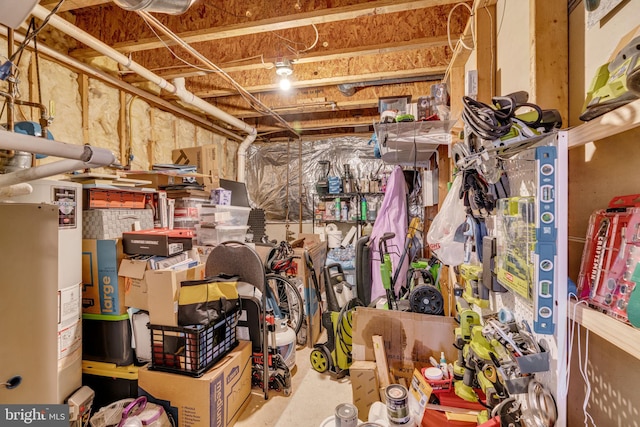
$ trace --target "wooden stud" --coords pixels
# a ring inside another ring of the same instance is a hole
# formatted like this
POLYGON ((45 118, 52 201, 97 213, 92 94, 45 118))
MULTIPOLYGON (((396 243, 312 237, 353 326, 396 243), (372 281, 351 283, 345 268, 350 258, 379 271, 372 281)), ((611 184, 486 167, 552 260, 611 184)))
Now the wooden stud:
POLYGON ((556 109, 560 112, 564 125, 568 123, 568 30, 568 16, 567 5, 562 2, 550 2, 542 0, 530 0, 530 38, 529 43, 530 47, 531 63, 530 101, 545 109, 556 109))
POLYGON ((478 77, 478 100, 491 105, 491 99, 495 94, 496 77, 495 73, 496 65, 496 9, 495 4, 477 9, 475 15, 476 33, 476 66, 478 77))
POLYGON ((85 74, 79 74, 78 80, 80 93, 81 103, 81 114, 82 136, 82 140, 84 145, 90 144, 89 135, 89 104, 88 100, 89 88, 89 77, 85 74))
POLYGON ((156 143, 155 126, 155 118, 154 109, 150 107, 149 111, 150 129, 150 137, 148 141, 148 155, 149 167, 150 169, 155 162, 155 147, 156 143))
POLYGON ((128 156, 127 147, 127 126, 126 103, 126 93, 122 91, 119 91, 119 112, 118 133, 120 141, 120 160, 122 165, 127 165, 128 161, 127 156, 128 156))
POLYGON ((449 78, 450 102, 450 115, 452 119, 457 119, 457 121, 451 133, 457 134, 463 127, 462 115, 463 107, 462 99, 465 94, 465 70, 464 66, 461 66, 450 69, 449 78))

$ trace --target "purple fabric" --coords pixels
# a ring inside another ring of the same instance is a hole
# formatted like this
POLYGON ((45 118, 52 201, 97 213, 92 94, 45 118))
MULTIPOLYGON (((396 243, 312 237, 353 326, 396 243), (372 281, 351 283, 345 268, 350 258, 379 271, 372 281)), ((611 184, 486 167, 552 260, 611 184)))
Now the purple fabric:
MULTIPOLYGON (((372 231, 370 239, 372 278, 371 301, 385 295, 380 272, 380 256, 378 248, 378 240, 384 233, 391 232, 395 233, 395 237, 387 242, 388 249, 391 254, 392 266, 392 275, 398 267, 401 254, 404 249, 407 230, 407 208, 406 201, 407 187, 401 167, 397 166, 393 171, 387 183, 387 188, 374 225, 372 231)), ((401 267, 398 282, 395 286, 396 296, 407 273, 408 267, 407 256, 401 267)))

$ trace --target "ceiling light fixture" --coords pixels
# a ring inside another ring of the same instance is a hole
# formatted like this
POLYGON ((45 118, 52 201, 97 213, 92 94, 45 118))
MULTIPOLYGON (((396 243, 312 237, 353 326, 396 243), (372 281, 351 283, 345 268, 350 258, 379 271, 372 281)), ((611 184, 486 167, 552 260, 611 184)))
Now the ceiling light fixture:
POLYGON ((282 58, 277 60, 275 64, 276 68, 276 73, 280 78, 279 85, 282 91, 286 91, 290 89, 291 85, 289 78, 293 72, 291 63, 287 58, 282 58))

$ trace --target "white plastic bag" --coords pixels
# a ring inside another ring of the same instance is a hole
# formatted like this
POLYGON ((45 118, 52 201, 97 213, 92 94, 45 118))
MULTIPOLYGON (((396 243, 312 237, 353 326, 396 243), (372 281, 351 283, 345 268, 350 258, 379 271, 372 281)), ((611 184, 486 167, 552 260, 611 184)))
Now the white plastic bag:
POLYGON ((431 225, 427 234, 427 240, 430 249, 440 260, 444 265, 456 266, 462 264, 464 260, 464 244, 465 238, 463 234, 464 226, 466 222, 466 211, 463 200, 459 196, 462 183, 462 175, 457 175, 438 213, 435 217, 431 225))

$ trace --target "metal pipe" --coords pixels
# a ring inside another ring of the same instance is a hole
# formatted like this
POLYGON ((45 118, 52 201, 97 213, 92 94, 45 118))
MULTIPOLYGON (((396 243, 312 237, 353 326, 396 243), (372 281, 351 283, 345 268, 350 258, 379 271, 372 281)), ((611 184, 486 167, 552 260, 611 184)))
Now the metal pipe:
POLYGON ((41 137, 47 139, 48 139, 48 132, 49 120, 50 120, 47 107, 42 104, 28 101, 24 101, 16 99, 14 103, 18 105, 22 105, 40 109, 40 116, 39 123, 41 127, 41 137))
MULTIPOLYGON (((131 94, 136 95, 156 105, 193 121, 197 122, 231 138, 241 141, 243 138, 236 134, 226 129, 209 122, 205 122, 203 118, 187 111, 183 110, 152 94, 120 80, 113 76, 100 70, 95 69, 84 63, 52 49, 39 42, 37 50, 54 60, 69 66, 78 71, 121 89, 131 94)), ((15 40, 21 43, 24 41, 24 36, 15 33, 15 40)), ((8 30, 4 27, 0 25, 0 35, 7 36, 8 30)))
MULTIPOLYGON (((144 78, 155 84, 161 88, 173 94, 180 96, 176 87, 166 80, 99 40, 60 17, 52 14, 48 24, 104 55, 110 58, 144 78)), ((185 101, 211 115, 237 128, 247 132, 251 132, 252 127, 235 117, 217 108, 192 94, 185 97, 192 102, 185 101)), ((44 19, 49 15, 50 11, 42 6, 38 5, 31 14, 40 19, 44 19)))

